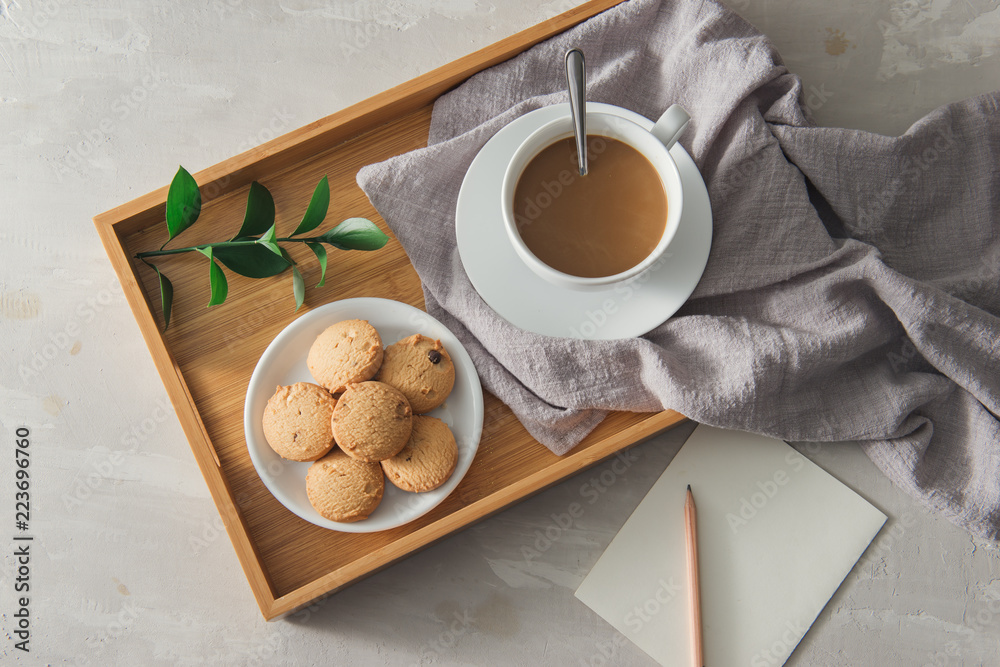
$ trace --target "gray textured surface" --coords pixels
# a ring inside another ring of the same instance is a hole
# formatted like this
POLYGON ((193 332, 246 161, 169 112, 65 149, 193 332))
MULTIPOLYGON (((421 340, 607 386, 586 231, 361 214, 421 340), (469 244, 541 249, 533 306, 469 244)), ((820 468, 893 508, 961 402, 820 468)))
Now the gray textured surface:
MULTIPOLYGON (((137 0, 103 3, 0 1, 0 249, 0 421, 5 462, 17 424, 33 428, 34 626, 32 657, 25 661, 0 633, 0 658, 31 664, 105 665, 326 664, 651 664, 646 657, 572 597, 574 589, 679 446, 683 429, 640 445, 635 464, 620 476, 600 465, 332 597, 302 620, 264 624, 164 392, 89 217, 166 184, 179 162, 194 171, 402 82, 561 11, 561 3, 446 1, 426 2, 212 1, 203 10, 182 6, 155 9, 137 0), (586 512, 535 559, 521 556, 572 502, 582 502, 586 512), (614 481, 589 504, 601 473, 614 481)), ((854 445, 804 447, 805 453, 891 516, 890 522, 793 655, 792 665, 990 665, 1000 650, 1000 559, 996 550, 924 511, 888 483, 854 445)), ((816 89, 814 114, 819 123, 896 133, 939 104, 1000 87, 1000 12, 995 3, 944 2, 746 2, 731 4, 774 40, 790 68, 816 89)), ((0 598, 4 634, 10 630, 12 558, 5 546, 0 598)), ((3 526, 14 519, 9 465, 0 466, 3 526)))

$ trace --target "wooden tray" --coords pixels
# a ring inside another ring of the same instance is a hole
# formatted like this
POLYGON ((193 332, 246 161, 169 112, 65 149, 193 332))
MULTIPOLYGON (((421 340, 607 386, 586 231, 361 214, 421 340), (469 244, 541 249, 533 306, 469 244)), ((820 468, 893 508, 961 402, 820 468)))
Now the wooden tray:
MULTIPOLYGON (((159 259, 158 265, 173 282, 175 294, 171 326, 163 333, 157 275, 133 257, 136 252, 158 248, 165 240, 166 186, 93 218, 265 619, 274 619, 344 587, 460 529, 592 465, 629 446, 684 421, 680 413, 614 413, 569 454, 558 458, 530 437, 506 406, 488 394, 482 442, 471 469, 452 495, 430 513, 405 526, 375 534, 347 534, 322 529, 296 517, 271 496, 256 473, 246 449, 242 419, 245 391, 255 364, 271 339, 296 317, 290 274, 259 281, 232 275, 227 303, 210 309, 206 261, 198 252, 159 259)), ((195 174, 205 200, 199 222, 184 233, 183 246, 211 242, 237 232, 251 181, 258 180, 275 196, 278 229, 293 230, 321 176, 328 174, 332 198, 325 229, 345 217, 366 216, 389 231, 354 180, 358 168, 426 145, 433 100, 477 72, 502 61, 614 5, 621 0, 595 0, 459 60, 195 174)), ((306 308, 345 298, 367 296, 399 300, 424 308, 419 279, 399 244, 393 238, 385 248, 372 253, 331 251, 326 287, 316 289, 319 268, 308 252, 299 256, 308 288, 306 308)))

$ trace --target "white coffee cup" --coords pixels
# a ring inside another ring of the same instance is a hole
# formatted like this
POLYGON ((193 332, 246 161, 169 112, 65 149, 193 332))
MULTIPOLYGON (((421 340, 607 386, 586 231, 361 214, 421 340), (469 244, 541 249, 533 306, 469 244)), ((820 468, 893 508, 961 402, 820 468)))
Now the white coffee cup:
POLYGON ((573 121, 568 107, 564 116, 548 122, 529 135, 516 150, 507 165, 501 189, 503 219, 507 234, 519 257, 537 275, 558 286, 581 290, 606 289, 614 285, 632 280, 654 265, 666 250, 678 229, 683 206, 683 193, 678 168, 669 152, 690 119, 686 111, 678 105, 673 105, 664 112, 650 131, 628 119, 611 113, 587 110, 586 119, 587 134, 616 139, 634 148, 652 164, 660 179, 668 204, 664 231, 659 241, 650 254, 633 267, 613 275, 598 277, 582 277, 560 271, 539 260, 525 244, 519 233, 515 219, 514 195, 517 184, 524 170, 533 158, 553 143, 574 135, 573 121))

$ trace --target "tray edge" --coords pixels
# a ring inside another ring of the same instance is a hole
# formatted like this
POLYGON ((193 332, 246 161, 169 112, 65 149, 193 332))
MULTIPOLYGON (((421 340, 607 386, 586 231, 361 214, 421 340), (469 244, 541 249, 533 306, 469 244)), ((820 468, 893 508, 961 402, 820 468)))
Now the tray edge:
POLYGON ((610 458, 615 455, 688 421, 687 417, 673 410, 666 410, 658 413, 648 413, 649 417, 605 440, 601 445, 565 454, 552 466, 473 504, 464 507, 446 518, 411 534, 386 548, 382 552, 401 551, 370 569, 346 567, 327 575, 274 600, 264 619, 269 621, 281 619, 314 602, 324 599, 349 586, 508 508, 513 505, 610 458), (411 542, 417 543, 411 549, 396 549, 411 542))

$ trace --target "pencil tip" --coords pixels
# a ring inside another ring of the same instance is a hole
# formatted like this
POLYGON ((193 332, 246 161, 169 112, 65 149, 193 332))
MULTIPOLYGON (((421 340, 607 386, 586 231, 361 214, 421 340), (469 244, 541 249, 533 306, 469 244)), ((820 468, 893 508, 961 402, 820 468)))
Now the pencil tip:
POLYGON ((689 483, 687 486, 687 490, 689 493, 692 489, 691 490, 691 486, 689 483))

